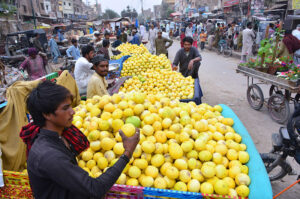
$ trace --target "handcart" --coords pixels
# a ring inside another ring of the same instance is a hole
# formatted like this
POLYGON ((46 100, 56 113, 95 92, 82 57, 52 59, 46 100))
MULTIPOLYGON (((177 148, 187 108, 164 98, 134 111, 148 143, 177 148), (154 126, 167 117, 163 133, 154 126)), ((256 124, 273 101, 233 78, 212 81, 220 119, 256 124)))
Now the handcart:
POLYGON ((237 73, 241 73, 247 76, 247 100, 251 107, 255 110, 260 110, 263 106, 265 104, 272 119, 277 122, 281 124, 285 123, 288 119, 290 115, 290 102, 299 102, 300 97, 299 90, 299 82, 297 81, 288 80, 272 75, 244 66, 239 66, 236 70, 237 73), (261 84, 270 84, 269 94, 269 98, 265 98, 262 89, 258 86, 261 84))

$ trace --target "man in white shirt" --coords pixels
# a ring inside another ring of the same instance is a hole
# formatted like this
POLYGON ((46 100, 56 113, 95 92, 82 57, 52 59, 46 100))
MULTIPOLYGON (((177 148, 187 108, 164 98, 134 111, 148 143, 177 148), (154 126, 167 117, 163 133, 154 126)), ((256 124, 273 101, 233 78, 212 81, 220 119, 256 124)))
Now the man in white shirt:
POLYGON ((187 28, 186 26, 185 37, 192 37, 193 39, 193 26, 191 22, 187 28))
POLYGON ((153 53, 154 53, 155 49, 155 41, 157 34, 157 30, 155 29, 153 24, 151 24, 151 29, 150 27, 148 39, 150 42, 150 52, 153 53))
POLYGON ((170 29, 170 22, 168 22, 166 26, 166 31, 169 35, 170 29))
POLYGON ((76 61, 75 65, 74 74, 77 86, 79 90, 79 93, 82 95, 86 94, 87 90, 87 86, 90 78, 93 74, 95 72, 91 69, 93 65, 91 62, 91 61, 94 56, 95 51, 93 47, 94 46, 89 45, 82 47, 82 57, 81 57, 76 61))
POLYGON ((140 26, 140 30, 141 40, 143 40, 146 32, 146 28, 145 27, 142 23, 140 26))
POLYGON ((300 24, 298 24, 296 29, 292 31, 292 35, 296 37, 296 39, 297 37, 299 41, 300 39, 300 24))
POLYGON ((252 23, 250 22, 247 23, 247 27, 242 33, 243 38, 242 55, 241 59, 244 63, 245 62, 253 55, 252 51, 252 47, 254 43, 255 35, 254 31, 252 29, 252 23))

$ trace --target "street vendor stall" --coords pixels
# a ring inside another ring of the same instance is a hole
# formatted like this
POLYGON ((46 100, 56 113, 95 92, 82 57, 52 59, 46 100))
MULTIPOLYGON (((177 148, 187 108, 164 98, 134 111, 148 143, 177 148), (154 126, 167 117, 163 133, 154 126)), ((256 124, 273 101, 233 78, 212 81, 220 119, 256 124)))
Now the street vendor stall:
MULTIPOLYGON (((279 44, 282 39, 282 35, 283 31, 281 30, 282 22, 274 34, 276 38, 269 38, 269 26, 267 27, 266 32, 265 39, 261 41, 260 47, 258 51, 258 54, 256 59, 251 58, 246 62, 239 65, 236 71, 247 76, 247 99, 251 107, 256 110, 260 110, 265 103, 271 117, 274 121, 282 124, 286 122, 290 115, 290 102, 299 103, 300 94, 299 96, 299 68, 294 61, 292 56, 280 55, 279 57, 280 48, 279 44), (269 98, 264 98, 262 90, 259 86, 259 84, 270 84, 269 94, 269 98), (255 83, 254 80, 258 80, 255 83)), ((284 45, 282 41, 280 45, 284 45)))

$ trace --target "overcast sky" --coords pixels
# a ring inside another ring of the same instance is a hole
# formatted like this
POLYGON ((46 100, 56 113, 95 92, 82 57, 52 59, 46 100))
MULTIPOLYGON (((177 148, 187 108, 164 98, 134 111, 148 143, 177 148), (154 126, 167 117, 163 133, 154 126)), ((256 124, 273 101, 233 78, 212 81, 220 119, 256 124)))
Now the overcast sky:
MULTIPOLYGON (((102 7, 102 12, 104 12, 106 8, 107 9, 111 9, 115 11, 116 11, 119 15, 124 8, 125 10, 128 4, 131 8, 135 8, 139 14, 140 12, 141 14, 141 0, 98 0, 98 3, 100 3, 102 7)), ((153 5, 157 5, 162 3, 160 2, 163 0, 143 0, 144 8, 144 10, 150 8, 153 12, 153 5)), ((92 4, 95 4, 96 0, 82 0, 85 2, 89 1, 91 5, 92 4)))

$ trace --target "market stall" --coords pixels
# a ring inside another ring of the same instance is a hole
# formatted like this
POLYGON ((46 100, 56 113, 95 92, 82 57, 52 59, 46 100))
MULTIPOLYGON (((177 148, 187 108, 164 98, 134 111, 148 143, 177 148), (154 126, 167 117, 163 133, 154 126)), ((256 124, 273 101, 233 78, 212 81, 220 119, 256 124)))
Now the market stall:
POLYGON ((281 30, 282 22, 274 34, 269 37, 269 26, 267 27, 265 37, 261 42, 257 57, 256 59, 251 58, 246 62, 239 65, 236 71, 247 76, 247 99, 251 107, 256 110, 260 110, 264 104, 267 106, 271 118, 275 121, 282 124, 286 122, 290 115, 290 102, 298 103, 300 98, 299 91, 299 77, 300 72, 299 67, 293 58, 294 57, 281 54, 284 43, 282 42, 284 31, 281 30), (260 88, 259 84, 269 84, 270 86, 268 95, 270 97, 265 98, 261 88, 260 88))

